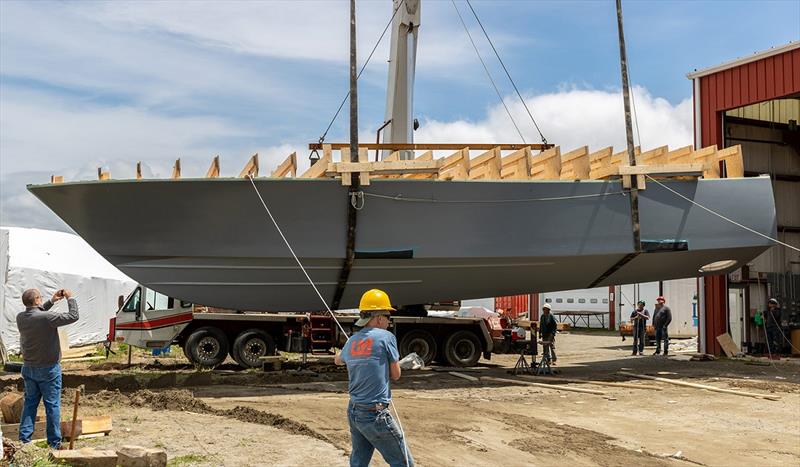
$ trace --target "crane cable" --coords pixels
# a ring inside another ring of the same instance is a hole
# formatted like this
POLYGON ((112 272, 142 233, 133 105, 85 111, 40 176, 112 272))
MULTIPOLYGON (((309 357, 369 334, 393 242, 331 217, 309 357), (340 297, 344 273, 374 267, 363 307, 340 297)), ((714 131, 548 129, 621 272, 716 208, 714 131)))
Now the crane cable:
POLYGON ((465 0, 490 45, 513 87, 523 106, 527 112, 540 137, 543 144, 547 144, 547 141, 534 118, 531 111, 526 103, 497 50, 471 3, 470 0, 465 0))
POLYGON ((512 115, 493 78, 475 43, 471 34, 454 0, 451 0, 453 6, 463 27, 476 54, 482 65, 484 70, 507 114, 523 143, 527 144, 524 136, 512 115))

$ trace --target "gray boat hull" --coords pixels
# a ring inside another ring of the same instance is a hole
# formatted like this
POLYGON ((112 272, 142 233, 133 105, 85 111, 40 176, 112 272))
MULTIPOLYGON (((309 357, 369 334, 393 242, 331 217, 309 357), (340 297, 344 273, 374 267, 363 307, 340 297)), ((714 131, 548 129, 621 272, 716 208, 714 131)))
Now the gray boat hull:
MULTIPOLYGON (((678 245, 663 251, 641 253, 600 281, 606 272, 633 252, 629 199, 616 181, 524 181, 478 182, 378 179, 365 188, 363 208, 359 211, 356 244, 357 255, 341 307, 355 307, 362 292, 370 287, 384 288, 399 305, 608 285, 698 276, 700 267, 716 261, 734 260, 722 273, 740 267, 770 247, 769 241, 708 213, 652 182, 640 194, 641 239, 648 245, 678 245)), ((162 293, 196 303, 235 309, 286 311, 309 311, 323 308, 265 212, 249 179, 187 179, 179 180, 104 181, 28 186, 30 190, 102 255, 130 277, 162 293)), ((346 252, 347 188, 332 179, 256 179, 256 186, 326 301, 331 301, 346 252)), ((769 177, 735 179, 683 180, 664 182, 668 187, 759 232, 775 237, 777 220, 769 177)))

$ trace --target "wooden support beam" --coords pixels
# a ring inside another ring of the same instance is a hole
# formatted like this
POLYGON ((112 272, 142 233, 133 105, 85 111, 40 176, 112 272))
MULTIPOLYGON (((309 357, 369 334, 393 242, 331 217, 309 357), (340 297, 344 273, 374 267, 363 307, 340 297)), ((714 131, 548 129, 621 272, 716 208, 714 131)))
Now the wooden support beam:
POLYGON ((258 155, 257 153, 250 157, 248 162, 238 176, 241 178, 246 178, 248 175, 254 177, 258 177, 259 171, 259 166, 258 155))
POLYGON ((565 180, 581 180, 589 178, 590 166, 588 146, 584 146, 562 155, 561 161, 561 170, 560 179, 565 180))
POLYGON ((323 156, 318 160, 298 178, 318 178, 324 176, 328 168, 328 164, 332 162, 332 150, 329 144, 325 144, 323 147, 323 156))
MULTIPOLYGON (((424 179, 433 178, 437 173, 419 173, 417 174, 403 174, 401 178, 417 178, 424 179)), ((413 160, 420 161, 433 161, 433 151, 428 150, 413 160)))
MULTIPOLYGON (((595 171, 593 177, 596 179, 605 179, 611 177, 615 177, 619 175, 618 168, 621 165, 628 165, 628 157, 627 150, 612 154, 608 165, 595 171)), ((636 146, 634 151, 635 155, 641 154, 640 147, 636 146)))
POLYGON ((779 396, 741 391, 728 389, 702 384, 693 383, 677 380, 640 374, 636 374, 622 371, 618 374, 641 379, 647 379, 682 386, 729 394, 737 395, 774 401, 777 401, 781 399, 779 396))
POLYGON ((692 163, 702 163, 705 167, 703 176, 706 178, 719 178, 719 166, 716 157, 717 147, 715 144, 692 152, 689 156, 692 163))
POLYGON ((287 174, 291 174, 292 179, 296 177, 297 162, 296 153, 297 152, 293 152, 271 173, 271 177, 280 178, 284 178, 287 174))
POLYGON ((744 177, 743 156, 741 149, 741 145, 736 145, 718 151, 716 156, 718 161, 724 164, 727 179, 728 178, 739 178, 744 177))
POLYGON ((209 168, 206 174, 206 178, 215 178, 219 177, 220 171, 220 167, 219 154, 213 158, 213 159, 209 168))
POLYGON ((136 178, 137 180, 141 180, 143 178, 142 175, 142 165, 141 161, 137 161, 136 168, 136 178))
POLYGON ((470 161, 469 179, 499 180, 501 177, 501 151, 498 146, 487 151, 476 158, 470 161))
MULTIPOLYGON (((555 146, 551 144, 535 144, 513 143, 509 144, 475 143, 468 144, 464 143, 360 143, 359 148, 366 148, 370 150, 458 150, 465 148, 469 148, 475 150, 488 150, 498 147, 502 150, 517 150, 529 147, 534 150, 546 150, 555 146)), ((350 143, 325 143, 331 145, 332 149, 337 150, 350 146, 350 143)), ((324 146, 319 143, 309 143, 309 150, 320 149, 324 146)))
POLYGON ((102 170, 102 167, 98 167, 97 171, 98 175, 98 180, 109 180, 110 178, 110 172, 106 172, 102 170))
POLYGON ((611 166, 611 159, 613 155, 613 147, 610 146, 590 154, 589 153, 590 171, 589 175, 591 179, 598 179, 599 171, 611 166))
POLYGON ((532 179, 543 180, 559 180, 561 169, 561 159, 560 146, 555 147, 539 153, 539 154, 532 156, 530 174, 532 179))
POLYGON ((695 163, 693 164, 673 164, 651 165, 641 165, 633 166, 623 165, 618 167, 618 175, 658 175, 662 176, 673 175, 691 175, 698 176, 702 174, 704 168, 704 164, 695 163))
POLYGON ((529 179, 530 176, 532 153, 528 146, 502 158, 500 175, 502 179, 529 179))
POLYGON ((50 183, 53 184, 63 183, 64 179, 64 177, 59 175, 51 175, 50 183))
POLYGON ((667 153, 666 158, 667 159, 666 164, 682 164, 691 163, 690 156, 693 151, 693 146, 689 145, 678 149, 673 150, 667 153))
POLYGON ((641 153, 636 156, 636 161, 637 165, 649 165, 666 164, 667 162, 666 155, 669 153, 668 146, 663 146, 647 151, 641 153))
POLYGON ((173 167, 171 178, 174 179, 179 179, 181 176, 181 167, 180 158, 177 158, 173 167))
POLYGON ((469 174, 470 164, 469 148, 467 147, 459 150, 453 154, 441 160, 437 178, 444 180, 466 180, 469 174))

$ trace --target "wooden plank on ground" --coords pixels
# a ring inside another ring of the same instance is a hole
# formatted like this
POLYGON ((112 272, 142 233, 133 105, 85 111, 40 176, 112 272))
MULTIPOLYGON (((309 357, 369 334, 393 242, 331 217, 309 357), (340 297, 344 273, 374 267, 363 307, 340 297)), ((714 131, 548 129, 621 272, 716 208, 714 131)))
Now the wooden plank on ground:
POLYGON ((730 335, 727 332, 716 337, 716 339, 725 353, 727 357, 735 357, 741 353, 740 349, 735 343, 730 335))
MULTIPOLYGON (((76 427, 75 431, 77 436, 84 435, 102 433, 109 433, 113 430, 112 418, 109 414, 104 416, 100 416, 84 417, 77 420, 75 425, 76 427)), ((71 429, 72 421, 66 421, 61 423, 62 437, 66 439, 70 438, 72 433, 71 429)))
POLYGON ((470 381, 475 382, 480 382, 479 378, 459 372, 451 371, 447 373, 451 374, 450 375, 470 381))
POLYGON ((538 383, 516 379, 501 378, 482 376, 480 379, 482 380, 514 384, 533 386, 562 391, 574 392, 598 395, 605 395, 605 392, 595 390, 571 387, 560 385, 538 383))
POLYGON ((775 401, 781 400, 779 396, 756 393, 720 388, 713 386, 676 380, 671 379, 640 374, 637 374, 621 371, 617 373, 627 376, 643 379, 648 379, 686 387, 691 387, 710 391, 737 395, 775 401))
POLYGON ((538 381, 549 381, 566 383, 585 384, 613 387, 619 387, 635 389, 658 390, 662 390, 662 387, 653 385, 641 384, 636 384, 620 382, 611 382, 568 378, 549 376, 549 375, 543 378, 526 375, 518 375, 517 377, 528 379, 534 379, 538 381))

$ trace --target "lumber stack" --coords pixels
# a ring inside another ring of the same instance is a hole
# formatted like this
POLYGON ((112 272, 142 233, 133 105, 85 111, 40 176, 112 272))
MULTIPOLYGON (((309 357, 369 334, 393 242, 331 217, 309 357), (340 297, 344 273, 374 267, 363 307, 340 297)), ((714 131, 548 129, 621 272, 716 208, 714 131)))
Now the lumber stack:
MULTIPOLYGON (((352 182, 352 174, 358 173, 361 185, 369 185, 371 179, 401 178, 446 181, 494 181, 553 180, 570 181, 622 179, 624 186, 630 187, 632 178, 636 177, 638 189, 644 189, 646 177, 661 178, 732 178, 745 176, 741 149, 739 145, 723 149, 711 146, 695 150, 691 145, 671 150, 667 145, 648 149, 635 148, 636 166, 630 165, 627 150, 615 152, 613 146, 593 150, 586 146, 568 150, 548 144, 393 144, 368 143, 359 145, 358 162, 350 162, 350 147, 347 143, 309 144, 315 156, 310 167, 298 176, 297 154, 293 152, 270 173, 270 178, 334 178, 349 186, 352 182), (369 150, 376 150, 375 159, 381 151, 391 151, 382 161, 369 161, 369 150), (412 159, 401 159, 401 155, 412 155, 412 159)), ((238 177, 258 177, 259 170, 258 154, 253 154, 238 177)), ((219 156, 215 156, 206 174, 206 178, 218 178, 220 173, 219 156)), ((171 179, 181 178, 181 162, 179 158, 174 164, 171 179)), ((110 180, 110 174, 98 168, 98 180, 110 180)), ((63 183, 63 177, 52 175, 51 183, 63 183)), ((136 179, 141 179, 141 165, 137 164, 136 179)))

